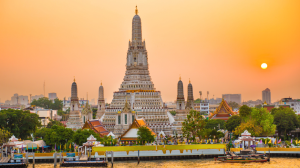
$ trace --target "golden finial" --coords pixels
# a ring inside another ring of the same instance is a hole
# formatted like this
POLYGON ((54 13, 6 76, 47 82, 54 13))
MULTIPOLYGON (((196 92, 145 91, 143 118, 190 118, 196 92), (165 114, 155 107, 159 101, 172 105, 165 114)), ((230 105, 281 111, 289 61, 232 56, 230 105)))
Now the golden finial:
POLYGON ((75 81, 75 75, 74 77, 74 83, 75 81))
POLYGON ((102 79, 101 81, 101 87, 102 85, 102 79))
POLYGON ((179 77, 179 80, 181 80, 181 74, 179 77))
POLYGON ((191 83, 190 78, 189 79, 189 83, 191 83))
POLYGON ((135 15, 136 14, 137 16, 138 12, 138 10, 136 5, 135 15))

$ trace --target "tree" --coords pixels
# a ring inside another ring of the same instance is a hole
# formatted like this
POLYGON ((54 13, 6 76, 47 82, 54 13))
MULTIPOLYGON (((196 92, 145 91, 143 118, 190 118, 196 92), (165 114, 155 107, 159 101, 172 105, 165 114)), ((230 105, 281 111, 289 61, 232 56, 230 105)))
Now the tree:
POLYGON ((104 140, 100 137, 101 136, 93 131, 94 130, 88 129, 82 129, 84 130, 78 129, 74 134, 72 140, 74 142, 78 145, 82 145, 83 143, 87 142, 87 138, 91 135, 93 135, 97 140, 98 141, 104 142, 102 141, 104 140))
POLYGON ((153 142, 155 140, 153 135, 152 134, 152 133, 147 127, 143 126, 141 127, 139 127, 138 130, 137 134, 138 136, 138 140, 143 142, 145 141, 149 142, 153 142))
POLYGON ((4 129, 1 129, 0 127, 0 145, 2 145, 2 144, 7 142, 11 135, 12 134, 8 131, 4 129))
POLYGON ((49 120, 51 121, 47 124, 47 128, 50 128, 54 125, 60 126, 64 126, 60 121, 54 120, 49 120))
POLYGON ((187 117, 182 124, 182 131, 184 136, 189 138, 191 135, 194 140, 197 135, 200 139, 201 135, 201 130, 205 127, 206 123, 205 120, 201 114, 200 116, 200 112, 193 110, 191 110, 187 116, 187 117))
POLYGON ((43 97, 41 98, 37 99, 39 100, 34 99, 31 104, 32 105, 40 107, 47 109, 50 109, 52 103, 51 99, 50 101, 47 97, 43 97))
POLYGON ((224 129, 225 127, 225 121, 220 119, 211 119, 207 121, 205 127, 207 129, 224 129))
POLYGON ((256 107, 254 108, 258 108, 258 109, 263 107, 261 106, 263 105, 259 104, 254 106, 256 107))
POLYGON ((170 111, 170 112, 174 117, 176 115, 176 111, 172 110, 174 111, 170 111))
POLYGON ((299 125, 298 117, 293 110, 294 109, 288 108, 284 108, 280 107, 273 111, 273 108, 272 111, 274 115, 274 124, 278 125, 277 126, 277 131, 278 129, 279 138, 281 135, 281 133, 284 133, 284 135, 300 126, 299 125))
POLYGON ((92 109, 93 113, 93 118, 95 119, 96 118, 97 110, 99 109, 96 108, 94 108, 92 109))
POLYGON ((38 115, 34 113, 30 113, 29 111, 26 111, 9 109, 8 110, 4 110, 0 111, 0 128, 5 129, 17 137, 23 139, 27 138, 30 134, 35 132, 37 128, 41 126, 40 120, 38 115))
POLYGON ((63 104, 63 102, 57 98, 53 100, 55 101, 52 103, 51 102, 50 109, 57 110, 62 110, 63 104))
POLYGON ((194 99, 194 103, 200 103, 201 101, 201 99, 199 98, 195 100, 194 99))
POLYGON ((251 108, 246 105, 242 105, 244 106, 241 106, 239 110, 239 115, 242 117, 240 118, 244 118, 250 115, 252 110, 251 108))
POLYGON ((234 102, 229 102, 228 104, 233 110, 240 107, 240 105, 238 103, 234 102))
POLYGON ((44 136, 43 139, 47 145, 51 145, 54 147, 55 143, 58 147, 58 145, 62 145, 63 146, 64 144, 73 142, 72 140, 74 132, 73 130, 69 128, 66 128, 63 126, 54 125, 50 128, 44 128, 40 131, 39 132, 40 134, 38 135, 42 135, 44 136), (46 133, 42 133, 42 131, 44 132, 46 133))
POLYGON ((225 127, 228 131, 233 132, 231 131, 235 130, 236 127, 240 126, 241 122, 241 117, 237 115, 234 115, 230 117, 225 124, 225 127))
POLYGON ((32 105, 40 107, 47 109, 60 110, 62 110, 63 104, 64 103, 60 100, 56 98, 55 100, 54 98, 54 102, 53 102, 46 97, 42 97, 44 98, 39 98, 38 100, 34 99, 31 104, 32 105))
POLYGON ((241 125, 236 128, 233 132, 237 135, 238 135, 247 130, 254 136, 267 136, 272 135, 274 134, 276 129, 276 125, 273 124, 274 118, 266 109, 262 108, 260 109, 252 108, 251 110, 251 114, 248 116, 243 118, 241 125))

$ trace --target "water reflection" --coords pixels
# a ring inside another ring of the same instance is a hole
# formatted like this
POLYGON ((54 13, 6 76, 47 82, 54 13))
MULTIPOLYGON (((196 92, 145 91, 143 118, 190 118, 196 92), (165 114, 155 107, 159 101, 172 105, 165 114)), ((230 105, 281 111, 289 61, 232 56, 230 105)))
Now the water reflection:
MULTIPOLYGON (((172 167, 181 168, 201 167, 214 168, 235 168, 242 167, 250 168, 248 167, 258 168, 300 168, 300 159, 298 158, 291 158, 285 157, 287 158, 271 158, 271 162, 261 163, 247 163, 243 164, 239 163, 224 163, 216 162, 212 159, 199 159, 177 160, 163 160, 145 161, 141 161, 139 165, 137 165, 137 161, 118 161, 114 162, 114 168, 157 168, 155 167, 164 168, 174 168, 172 167)), ((36 164, 35 168, 53 168, 53 164, 36 164)), ((108 167, 111 167, 111 164, 109 162, 108 167)), ((29 165, 30 168, 32 168, 32 165, 29 165)), ((59 167, 58 165, 57 168, 59 167)))

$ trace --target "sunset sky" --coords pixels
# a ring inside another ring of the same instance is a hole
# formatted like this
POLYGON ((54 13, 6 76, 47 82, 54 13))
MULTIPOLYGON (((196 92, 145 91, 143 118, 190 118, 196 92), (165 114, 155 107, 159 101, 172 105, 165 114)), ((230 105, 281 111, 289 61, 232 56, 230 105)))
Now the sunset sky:
POLYGON ((270 88, 273 102, 285 97, 300 98, 300 0, 294 0, 0 0, 0 93, 1 103, 9 99, 15 93, 22 95, 31 95, 43 94, 43 83, 46 82, 46 93, 56 92, 60 99, 71 96, 71 85, 75 76, 78 87, 79 97, 85 98, 88 91, 89 99, 97 98, 98 89, 102 79, 105 96, 109 104, 112 100, 113 92, 118 90, 125 74, 126 55, 128 47, 128 41, 131 37, 131 26, 136 4, 142 21, 142 35, 146 42, 146 48, 148 52, 149 70, 156 89, 161 91, 163 101, 172 101, 176 99, 177 84, 180 74, 183 82, 185 98, 187 97, 187 86, 190 77, 194 91, 194 99, 199 98, 199 91, 210 92, 210 97, 221 97, 222 93, 242 94, 242 101, 261 99, 262 89, 270 88), (259 66, 264 62, 268 64, 268 68, 264 70, 259 66))

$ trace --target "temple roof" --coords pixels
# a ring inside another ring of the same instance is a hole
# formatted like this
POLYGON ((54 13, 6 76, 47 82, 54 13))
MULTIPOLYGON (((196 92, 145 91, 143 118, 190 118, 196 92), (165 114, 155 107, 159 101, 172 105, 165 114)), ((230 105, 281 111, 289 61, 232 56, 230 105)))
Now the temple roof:
POLYGON ((220 104, 216 110, 215 111, 215 112, 210 114, 209 118, 212 119, 217 119, 228 120, 228 118, 235 114, 230 107, 227 102, 223 99, 222 100, 220 104))
POLYGON ((144 119, 135 119, 129 128, 120 136, 121 140, 137 140, 138 136, 137 134, 138 128, 144 126, 148 128, 151 132, 151 134, 155 136, 156 134, 151 130, 152 129, 148 127, 144 119))
POLYGON ((92 113, 92 111, 91 107, 88 103, 88 101, 86 101, 86 104, 82 111, 82 114, 87 114, 92 113))
POLYGON ((110 132, 106 130, 102 124, 101 121, 97 120, 88 120, 88 122, 87 120, 82 128, 83 129, 90 129, 94 131, 94 132, 98 134, 102 137, 102 136, 110 134, 108 133, 110 132))

